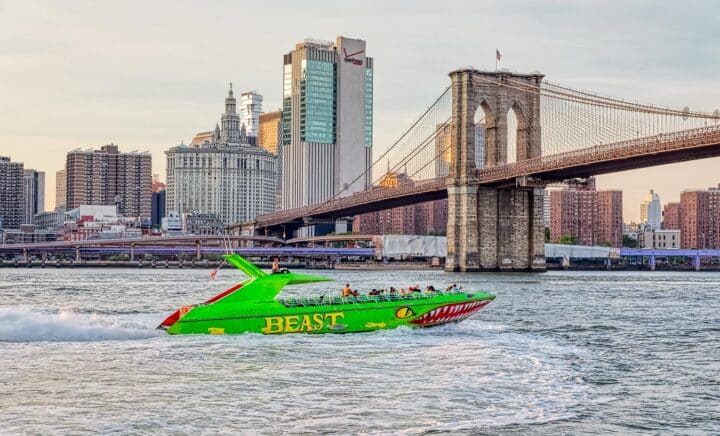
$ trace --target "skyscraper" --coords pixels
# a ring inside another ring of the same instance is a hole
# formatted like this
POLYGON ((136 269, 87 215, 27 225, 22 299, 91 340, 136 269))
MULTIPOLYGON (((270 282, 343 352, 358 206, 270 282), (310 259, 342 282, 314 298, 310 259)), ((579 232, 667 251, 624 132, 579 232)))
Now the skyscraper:
POLYGON ((24 201, 23 212, 23 224, 33 224, 35 215, 44 211, 45 185, 45 173, 43 172, 30 169, 24 169, 23 186, 24 201))
POLYGON ((258 137, 259 122, 259 118, 262 111, 262 105, 263 97, 256 92, 252 91, 253 92, 245 92, 240 95, 240 116, 242 125, 245 127, 246 135, 250 137, 258 137))
POLYGON ((4 157, 0 156, 0 230, 5 229, 17 229, 23 224, 24 212, 23 205, 24 203, 23 198, 24 194, 23 190, 24 170, 23 164, 18 162, 12 162, 9 157, 4 157))
POLYGON ((640 220, 641 224, 645 224, 650 230, 660 230, 662 219, 662 213, 660 199, 658 195, 651 190, 645 197, 640 206, 640 220))
POLYGON ((294 50, 284 56, 282 140, 282 209, 288 209, 319 203, 337 196, 343 196, 367 189, 371 182, 370 166, 373 141, 373 58, 366 56, 366 41, 341 37, 332 42, 306 40, 297 44, 294 50))
POLYGON ((67 185, 67 178, 66 171, 67 170, 64 169, 56 171, 56 187, 55 206, 55 210, 62 210, 66 209, 67 185))
POLYGON ((119 214, 128 217, 151 218, 152 157, 148 152, 140 152, 120 153, 116 144, 103 145, 100 150, 73 150, 67 154, 66 168, 67 176, 67 210, 74 209, 82 205, 117 205, 119 214))
POLYGON ((222 130, 218 124, 210 139, 203 139, 202 143, 188 146, 183 144, 166 150, 167 166, 166 210, 168 215, 182 213, 212 214, 228 225, 255 219, 257 215, 273 211, 276 204, 277 168, 277 156, 257 146, 250 142, 236 109, 236 102, 231 85, 225 104, 225 111, 221 116, 222 130))
POLYGON ((281 141, 281 123, 282 111, 278 110, 277 111, 262 113, 259 117, 259 123, 257 145, 270 152, 277 155, 280 141, 281 141))

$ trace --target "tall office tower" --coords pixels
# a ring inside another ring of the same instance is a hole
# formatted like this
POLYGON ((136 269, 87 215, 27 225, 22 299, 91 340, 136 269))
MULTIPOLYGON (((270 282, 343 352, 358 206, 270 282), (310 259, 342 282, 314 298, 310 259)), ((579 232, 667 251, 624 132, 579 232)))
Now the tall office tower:
POLYGON ((44 212, 45 182, 45 172, 37 171, 30 169, 24 170, 23 187, 24 199, 23 216, 24 214, 23 224, 33 224, 35 215, 44 212))
POLYGON ((24 220, 24 211, 23 207, 24 201, 23 183, 24 177, 24 167, 22 163, 12 162, 9 157, 4 157, 0 156, 0 230, 7 229, 16 229, 20 227, 24 220))
POLYGON ((283 78, 282 153, 282 209, 289 209, 320 203, 336 196, 344 196, 369 188, 371 183, 370 167, 373 138, 373 59, 366 56, 366 43, 362 40, 338 37, 335 42, 328 42, 307 40, 297 44, 294 50, 284 56, 283 78))
POLYGON ((645 224, 650 230, 660 230, 662 219, 662 210, 659 196, 651 190, 645 197, 640 206, 640 220, 641 224, 645 224))
POLYGON ((245 127, 247 136, 252 137, 258 137, 259 122, 259 118, 262 111, 262 105, 263 97, 256 92, 252 91, 253 92, 245 92, 240 95, 240 117, 242 125, 245 127))
POLYGON ((608 190, 596 191, 594 179, 590 179, 588 183, 571 182, 565 189, 550 191, 550 235, 551 241, 558 241, 564 236, 574 237, 580 245, 594 245, 607 244, 617 247, 622 246, 622 191, 616 190, 608 190))
POLYGON ((680 230, 680 202, 669 202, 664 206, 662 216, 663 216, 662 223, 662 229, 667 230, 680 230))
POLYGON ((259 117, 259 128, 257 141, 257 145, 269 152, 277 156, 277 177, 276 196, 275 209, 279 208, 282 203, 282 149, 280 145, 282 140, 282 111, 278 110, 273 112, 262 113, 259 117))
POLYGON ((152 158, 148 152, 140 152, 120 153, 116 144, 103 145, 100 150, 73 150, 67 154, 66 168, 67 174, 67 193, 66 206, 68 210, 84 205, 116 205, 118 214, 127 217, 135 217, 145 219, 151 219, 151 210, 152 158))
POLYGON ((64 169, 56 171, 56 185, 55 206, 55 210, 66 210, 67 184, 67 178, 66 171, 67 170, 64 169))
POLYGON ((257 145, 270 152, 277 155, 282 132, 281 127, 281 121, 282 113, 281 109, 276 111, 263 113, 259 115, 259 123, 257 145))

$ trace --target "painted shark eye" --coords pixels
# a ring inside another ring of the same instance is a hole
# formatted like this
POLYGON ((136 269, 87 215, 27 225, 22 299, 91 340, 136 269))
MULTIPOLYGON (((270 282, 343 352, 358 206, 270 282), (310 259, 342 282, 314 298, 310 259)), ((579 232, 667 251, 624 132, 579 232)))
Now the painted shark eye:
POLYGON ((415 314, 413 310, 411 308, 407 307, 401 307, 400 309, 399 307, 395 313, 395 317, 402 319, 407 318, 414 315, 415 314))

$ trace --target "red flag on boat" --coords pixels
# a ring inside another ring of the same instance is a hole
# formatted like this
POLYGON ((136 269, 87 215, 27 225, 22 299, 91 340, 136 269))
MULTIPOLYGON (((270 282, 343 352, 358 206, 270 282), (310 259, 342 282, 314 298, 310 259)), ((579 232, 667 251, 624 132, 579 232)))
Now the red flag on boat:
POLYGON ((216 270, 218 269, 214 270, 210 273, 210 278, 211 280, 215 280, 217 273, 218 271, 216 270))

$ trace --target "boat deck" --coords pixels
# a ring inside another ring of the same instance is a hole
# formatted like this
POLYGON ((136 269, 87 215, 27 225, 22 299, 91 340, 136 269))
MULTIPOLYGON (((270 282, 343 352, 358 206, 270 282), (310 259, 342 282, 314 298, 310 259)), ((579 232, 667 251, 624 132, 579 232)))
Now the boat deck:
POLYGON ((287 307, 329 306, 334 305, 357 304, 380 302, 409 301, 425 300, 433 298, 440 295, 446 295, 465 294, 465 292, 459 291, 455 292, 449 291, 441 291, 439 292, 415 292, 408 294, 401 295, 396 293, 386 293, 372 296, 368 295, 362 295, 355 297, 343 297, 339 296, 329 297, 324 296, 304 298, 285 298, 277 299, 277 301, 287 307))

